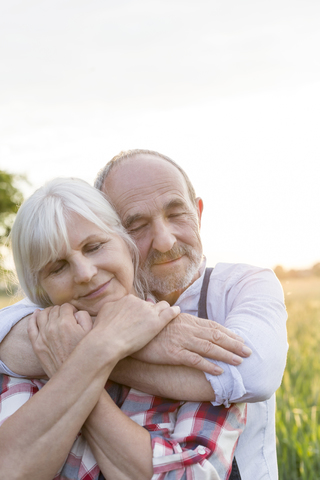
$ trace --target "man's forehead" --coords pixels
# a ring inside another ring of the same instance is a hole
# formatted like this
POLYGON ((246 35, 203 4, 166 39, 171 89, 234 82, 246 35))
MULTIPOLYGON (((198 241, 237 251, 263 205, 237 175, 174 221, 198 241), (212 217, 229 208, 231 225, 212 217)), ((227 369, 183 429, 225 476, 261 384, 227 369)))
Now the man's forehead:
POLYGON ((178 169, 168 162, 162 159, 158 159, 151 156, 147 158, 137 156, 137 158, 128 159, 118 165, 110 172, 105 181, 103 190, 113 203, 115 207, 122 216, 125 213, 121 210, 131 209, 131 206, 140 205, 140 210, 147 203, 152 203, 157 199, 161 199, 162 203, 172 200, 167 197, 175 197, 189 203, 189 196, 187 186, 183 176, 178 169))

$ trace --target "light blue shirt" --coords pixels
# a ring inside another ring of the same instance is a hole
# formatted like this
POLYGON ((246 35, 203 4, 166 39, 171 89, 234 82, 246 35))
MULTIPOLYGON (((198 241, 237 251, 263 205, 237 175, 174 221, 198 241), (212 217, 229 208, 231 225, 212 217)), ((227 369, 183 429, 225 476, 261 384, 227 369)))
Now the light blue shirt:
MULTIPOLYGON (((242 480, 274 480, 278 479, 276 452, 275 423, 275 392, 280 385, 285 366, 287 350, 286 321, 287 317, 281 285, 271 270, 243 264, 234 264, 218 263, 212 273, 208 288, 207 309, 209 318, 227 327, 242 337, 253 352, 251 356, 243 361, 241 365, 237 367, 217 362, 225 370, 221 376, 205 375, 215 391, 216 398, 215 405, 235 403, 244 401, 248 403, 248 415, 247 426, 240 438, 236 451, 236 456, 242 480)), ((20 319, 33 312, 36 306, 29 301, 25 300, 0 311, 0 341, 20 319)), ((180 297, 177 302, 182 311, 197 316, 198 305, 205 267, 204 261, 200 270, 201 275, 180 297)), ((14 374, 0 361, 0 373, 14 374)))
MULTIPOLYGON (((239 440, 235 453, 242 480, 277 480, 278 474, 276 452, 275 421, 275 392, 281 383, 286 361, 287 347, 286 321, 287 317, 281 285, 272 270, 255 267, 249 265, 218 263, 210 276, 208 289, 207 306, 208 318, 227 327, 242 337, 253 352, 250 357, 245 359, 240 366, 236 367, 220 362, 213 362, 223 367, 224 373, 219 376, 206 375, 216 395, 216 400, 213 405, 236 403, 242 401, 248 402, 247 425, 239 440)), ((205 264, 201 265, 200 276, 179 298, 177 302, 182 311, 197 316, 199 298, 203 280, 205 264)))

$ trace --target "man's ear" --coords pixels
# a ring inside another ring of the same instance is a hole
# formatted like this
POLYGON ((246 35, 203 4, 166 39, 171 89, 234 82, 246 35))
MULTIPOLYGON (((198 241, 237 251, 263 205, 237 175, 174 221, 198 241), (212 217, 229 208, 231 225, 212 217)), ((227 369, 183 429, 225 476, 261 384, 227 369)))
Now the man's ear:
POLYGON ((200 197, 198 197, 196 198, 196 202, 198 218, 199 230, 201 226, 201 221, 203 209, 204 208, 203 201, 200 197))

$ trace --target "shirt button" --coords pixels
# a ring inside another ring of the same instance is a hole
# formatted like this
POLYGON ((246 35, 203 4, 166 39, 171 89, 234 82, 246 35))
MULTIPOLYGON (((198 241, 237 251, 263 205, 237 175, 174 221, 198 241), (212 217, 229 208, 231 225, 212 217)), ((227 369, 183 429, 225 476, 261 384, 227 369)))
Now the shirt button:
POLYGON ((206 451, 204 447, 203 446, 199 446, 197 450, 200 455, 205 455, 206 453, 206 451))

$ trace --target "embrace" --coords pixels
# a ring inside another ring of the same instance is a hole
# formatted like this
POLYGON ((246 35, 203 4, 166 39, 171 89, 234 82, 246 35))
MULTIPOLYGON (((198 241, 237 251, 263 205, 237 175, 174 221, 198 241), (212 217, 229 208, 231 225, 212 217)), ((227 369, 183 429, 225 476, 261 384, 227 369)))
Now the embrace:
POLYGON ((278 479, 275 438, 275 392, 281 382, 287 354, 286 315, 281 286, 271 270, 240 264, 218 263, 214 269, 207 268, 199 235, 203 206, 185 172, 167 156, 147 150, 132 150, 116 156, 99 173, 94 188, 78 179, 55 179, 39 189, 21 206, 12 230, 12 248, 20 284, 28 298, 0 312, 0 478, 31 480, 153 479, 274 480, 278 479))

